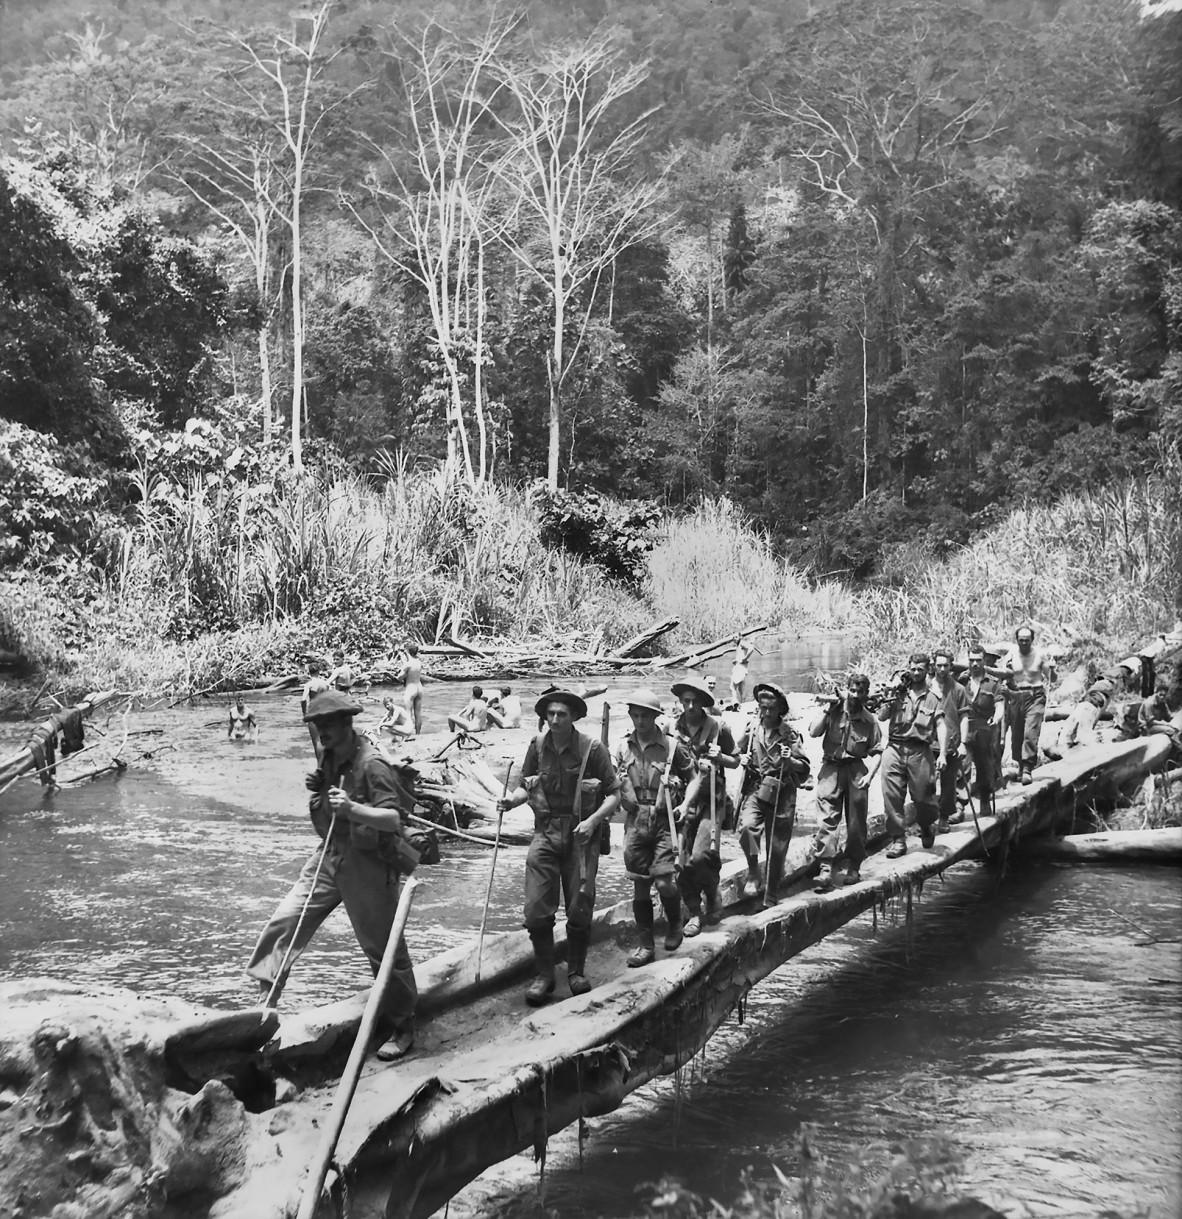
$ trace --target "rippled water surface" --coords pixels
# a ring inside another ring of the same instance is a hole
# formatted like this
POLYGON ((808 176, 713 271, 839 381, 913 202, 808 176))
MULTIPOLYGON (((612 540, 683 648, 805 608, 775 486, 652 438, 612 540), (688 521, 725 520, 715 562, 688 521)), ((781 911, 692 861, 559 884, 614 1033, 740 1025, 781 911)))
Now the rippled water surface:
MULTIPOLYGON (((581 1172, 576 1134, 566 1131, 551 1140, 543 1202, 529 1155, 491 1169, 451 1203, 451 1216, 538 1215, 543 1207, 576 1219, 633 1214, 638 1184, 673 1175, 701 1194, 731 1201, 745 1167, 770 1180, 774 1164, 793 1174, 800 1123, 814 1123, 821 1152, 840 1163, 877 1141, 946 1134, 964 1157, 962 1187, 1011 1215, 1182 1215, 1182 883, 1173 868, 1044 867, 996 872, 963 864, 923 893, 912 927, 864 916, 786 966, 751 992, 743 1025, 733 1017, 680 1081, 664 1080, 640 1090, 618 1113, 589 1122, 581 1172)), ((135 740, 172 746, 120 778, 63 789, 51 797, 25 780, 0 797, 0 977, 47 976, 114 983, 231 1008, 247 996, 241 972, 258 930, 313 845, 302 782, 310 754, 294 697, 254 699, 264 729, 258 745, 228 742, 219 704, 133 715, 131 728, 162 728, 162 736, 135 740)), ((461 845, 422 875, 408 940, 418 960, 470 937, 479 922, 490 853, 461 845)), ((319 933, 293 975, 284 1006, 328 1001, 367 984, 367 970, 342 913, 319 933)), ((493 929, 518 927, 524 847, 501 853, 490 920, 493 929)), ((843 657, 804 650, 800 656, 757 657, 752 670, 801 688, 813 666, 837 667, 843 657)), ((605 858, 601 897, 605 902, 626 892, 618 850, 605 858)), ((462 704, 464 690, 429 686, 428 709, 434 719, 462 704)), ((20 743, 19 727, 0 727, 0 756, 20 743)), ((95 727, 121 732, 117 716, 95 727)), ((730 664, 714 668, 723 684, 730 664)))

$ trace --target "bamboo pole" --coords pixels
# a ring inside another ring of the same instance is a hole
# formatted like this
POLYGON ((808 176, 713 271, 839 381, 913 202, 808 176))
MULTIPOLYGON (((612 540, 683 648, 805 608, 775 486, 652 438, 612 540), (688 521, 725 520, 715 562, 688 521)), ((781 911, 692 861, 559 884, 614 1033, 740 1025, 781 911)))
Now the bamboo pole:
POLYGON ((314 1219, 330 1164, 354 1095, 387 985, 393 970, 398 945, 404 932, 415 890, 419 882, 409 876, 405 881, 379 970, 373 986, 319 1146, 314 1159, 309 1181, 301 1201, 297 1219, 314 1219))

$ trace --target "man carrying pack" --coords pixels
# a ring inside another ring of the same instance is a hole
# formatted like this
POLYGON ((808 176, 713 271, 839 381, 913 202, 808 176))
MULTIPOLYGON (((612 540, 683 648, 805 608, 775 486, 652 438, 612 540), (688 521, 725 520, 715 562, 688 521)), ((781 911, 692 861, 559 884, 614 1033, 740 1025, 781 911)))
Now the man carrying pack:
POLYGON ((601 742, 578 732, 573 725, 588 713, 584 699, 569 690, 547 691, 535 704, 535 713, 545 721, 546 729, 530 742, 522 769, 522 785, 497 803, 500 812, 529 802, 535 814, 535 828, 525 864, 524 923, 533 945, 537 976, 526 991, 526 1002, 534 1007, 546 1003, 555 989, 554 924, 561 895, 566 908, 568 981, 572 995, 585 994, 591 987, 584 974, 594 903, 601 828, 619 805, 620 784, 607 749, 601 742))
POLYGON ((738 766, 738 751, 729 727, 710 713, 715 704, 714 694, 700 677, 692 673, 670 689, 681 701, 682 711, 674 726, 675 735, 696 762, 702 780, 692 801, 687 794, 684 834, 686 861, 679 875, 679 887, 689 916, 683 930, 686 937, 698 936, 703 925, 715 925, 721 921, 719 890, 721 862, 717 844, 717 829, 711 817, 712 811, 719 824, 725 821, 727 797, 723 768, 732 769, 738 766), (714 784, 714 801, 711 805, 710 783, 714 784))
POLYGON ((626 814, 623 858, 626 875, 634 882, 633 911, 640 943, 627 962, 630 967, 641 967, 655 961, 654 915, 651 890, 655 886, 668 923, 664 949, 674 952, 683 938, 680 894, 676 874, 678 839, 675 828, 700 785, 688 749, 656 727, 662 707, 654 691, 639 688, 628 698, 628 711, 634 727, 621 744, 615 764, 621 779, 621 802, 626 814))
MULTIPOLYGON (((275 1005, 292 963, 332 911, 343 902, 358 941, 376 978, 394 921, 402 873, 413 869, 418 855, 403 839, 402 813, 413 810, 413 795, 403 771, 391 765, 368 740, 353 730, 353 718, 363 709, 340 691, 329 689, 311 695, 305 718, 317 727, 322 748, 319 768, 307 776, 312 822, 324 845, 305 862, 300 875, 261 932, 246 972, 258 981, 266 1004, 275 1005)), ((414 1045, 417 991, 411 959, 404 940, 399 943, 381 1014, 390 1039, 376 1051, 383 1062, 402 1058, 414 1045)))
POLYGON ((743 896, 756 896, 760 889, 759 844, 766 838, 770 839, 766 852, 767 875, 764 890, 764 908, 775 906, 785 857, 790 841, 795 818, 797 786, 809 775, 810 764, 800 747, 798 734, 787 723, 786 717, 789 707, 787 696, 779 686, 767 681, 755 686, 754 693, 759 709, 759 719, 745 730, 737 745, 745 760, 744 793, 739 814, 739 841, 747 861, 748 873, 743 896))
POLYGON ((967 755, 967 742, 969 723, 968 698, 964 687, 954 680, 952 669, 953 654, 945 649, 933 652, 933 676, 931 687, 940 700, 947 733, 946 764, 938 770, 938 810, 937 833, 947 833, 951 824, 963 821, 965 815, 957 808, 957 786, 961 770, 967 755))
POLYGON ((815 890, 822 893, 833 889, 832 862, 836 856, 841 823, 844 815, 847 827, 845 884, 850 885, 860 882, 860 867, 866 855, 869 786, 882 761, 882 735, 878 723, 866 707, 870 686, 868 676, 854 672, 849 678, 845 698, 838 694, 824 699, 825 704, 809 725, 809 736, 822 738, 822 762, 818 775, 815 795, 821 815, 821 824, 815 839, 815 853, 821 862, 815 890))
POLYGON ((967 697, 968 727, 965 742, 971 766, 970 784, 983 813, 997 788, 1000 778, 1000 745, 1006 702, 1005 688, 986 672, 986 653, 980 644, 972 644, 968 650, 968 670, 962 682, 967 697))
POLYGON ((935 775, 937 761, 933 756, 932 743, 939 742, 939 766, 945 765, 948 738, 941 698, 929 687, 928 674, 930 659, 926 653, 915 652, 910 655, 908 673, 884 699, 876 716, 881 721, 889 721, 887 746, 884 751, 881 775, 883 802, 891 841, 885 853, 888 858, 897 858, 906 853, 904 806, 908 793, 915 803, 922 844, 925 849, 933 845, 938 814, 935 796, 935 775))

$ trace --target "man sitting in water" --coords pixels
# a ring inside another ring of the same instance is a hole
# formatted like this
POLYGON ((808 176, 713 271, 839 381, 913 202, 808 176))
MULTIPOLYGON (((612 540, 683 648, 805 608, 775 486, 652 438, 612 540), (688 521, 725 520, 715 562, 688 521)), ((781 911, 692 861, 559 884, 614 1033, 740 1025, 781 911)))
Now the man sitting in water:
POLYGON ((488 704, 484 697, 482 687, 475 685, 472 689, 472 696, 468 703, 458 715, 449 715, 447 720, 449 729, 454 732, 461 731, 473 733, 484 731, 489 725, 488 704))
POLYGON ((510 686, 505 685, 488 700, 488 718, 500 728, 520 728, 522 719, 522 707, 520 698, 512 693, 510 686))
POLYGON ((249 738, 256 742, 258 738, 258 726, 254 713, 246 707, 242 698, 238 697, 234 706, 230 710, 228 739, 243 740, 249 738))
POLYGON ((383 707, 385 711, 385 716, 379 724, 377 730, 379 737, 382 732, 388 732, 393 738, 407 738, 416 735, 412 716, 406 708, 395 703, 394 699, 388 696, 383 699, 383 707))

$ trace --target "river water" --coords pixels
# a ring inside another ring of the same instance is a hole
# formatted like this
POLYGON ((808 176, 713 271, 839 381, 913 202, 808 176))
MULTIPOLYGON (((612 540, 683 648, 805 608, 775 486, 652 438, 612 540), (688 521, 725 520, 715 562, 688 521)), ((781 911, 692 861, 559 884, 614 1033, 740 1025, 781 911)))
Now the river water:
MULTIPOLYGON (((543 1192, 529 1154, 493 1168, 451 1202, 450 1215, 625 1217, 637 1211, 637 1187, 666 1175, 701 1195, 732 1202, 749 1165, 757 1182, 797 1172, 796 1140, 803 1123, 815 1127, 814 1146, 837 1166, 882 1143, 944 1135, 964 1160, 957 1187, 1015 1216, 1181 1215, 1182 1207, 1182 884, 1176 869, 1023 866, 1004 874, 966 863, 926 889, 909 933, 904 920, 864 916, 789 963, 750 993, 744 1023, 732 1017, 682 1078, 646 1085, 616 1113, 590 1122, 581 1157, 573 1130, 551 1139, 543 1192)), ((302 780, 310 753, 294 696, 253 699, 263 730, 257 745, 227 741, 221 703, 132 714, 135 746, 161 750, 123 775, 46 794, 25 780, 0 797, 0 979, 42 975, 175 994, 222 1009, 241 1005, 250 993, 240 973, 256 933, 312 847, 302 780)), ((408 939, 416 960, 470 937, 480 918, 489 857, 486 850, 459 845, 422 875, 408 939)), ((343 914, 329 920, 295 970, 283 1004, 292 1008, 328 1001, 367 984, 366 970, 343 914)), ((843 664, 838 646, 801 643, 754 659, 751 673, 805 689, 810 671, 843 664)), ((498 864, 490 928, 519 927, 523 848, 507 848, 498 864)), ((463 687, 427 686, 428 728, 464 703, 463 687)), ((603 859, 601 902, 626 895, 618 850, 603 859)), ((0 757, 21 743, 18 725, 2 725, 0 757)), ((117 715, 89 729, 122 735, 117 715)), ((611 698, 638 681, 612 679, 611 698)), ((527 704, 542 682, 519 688, 527 704)), ((725 688, 730 662, 713 668, 725 688)))

